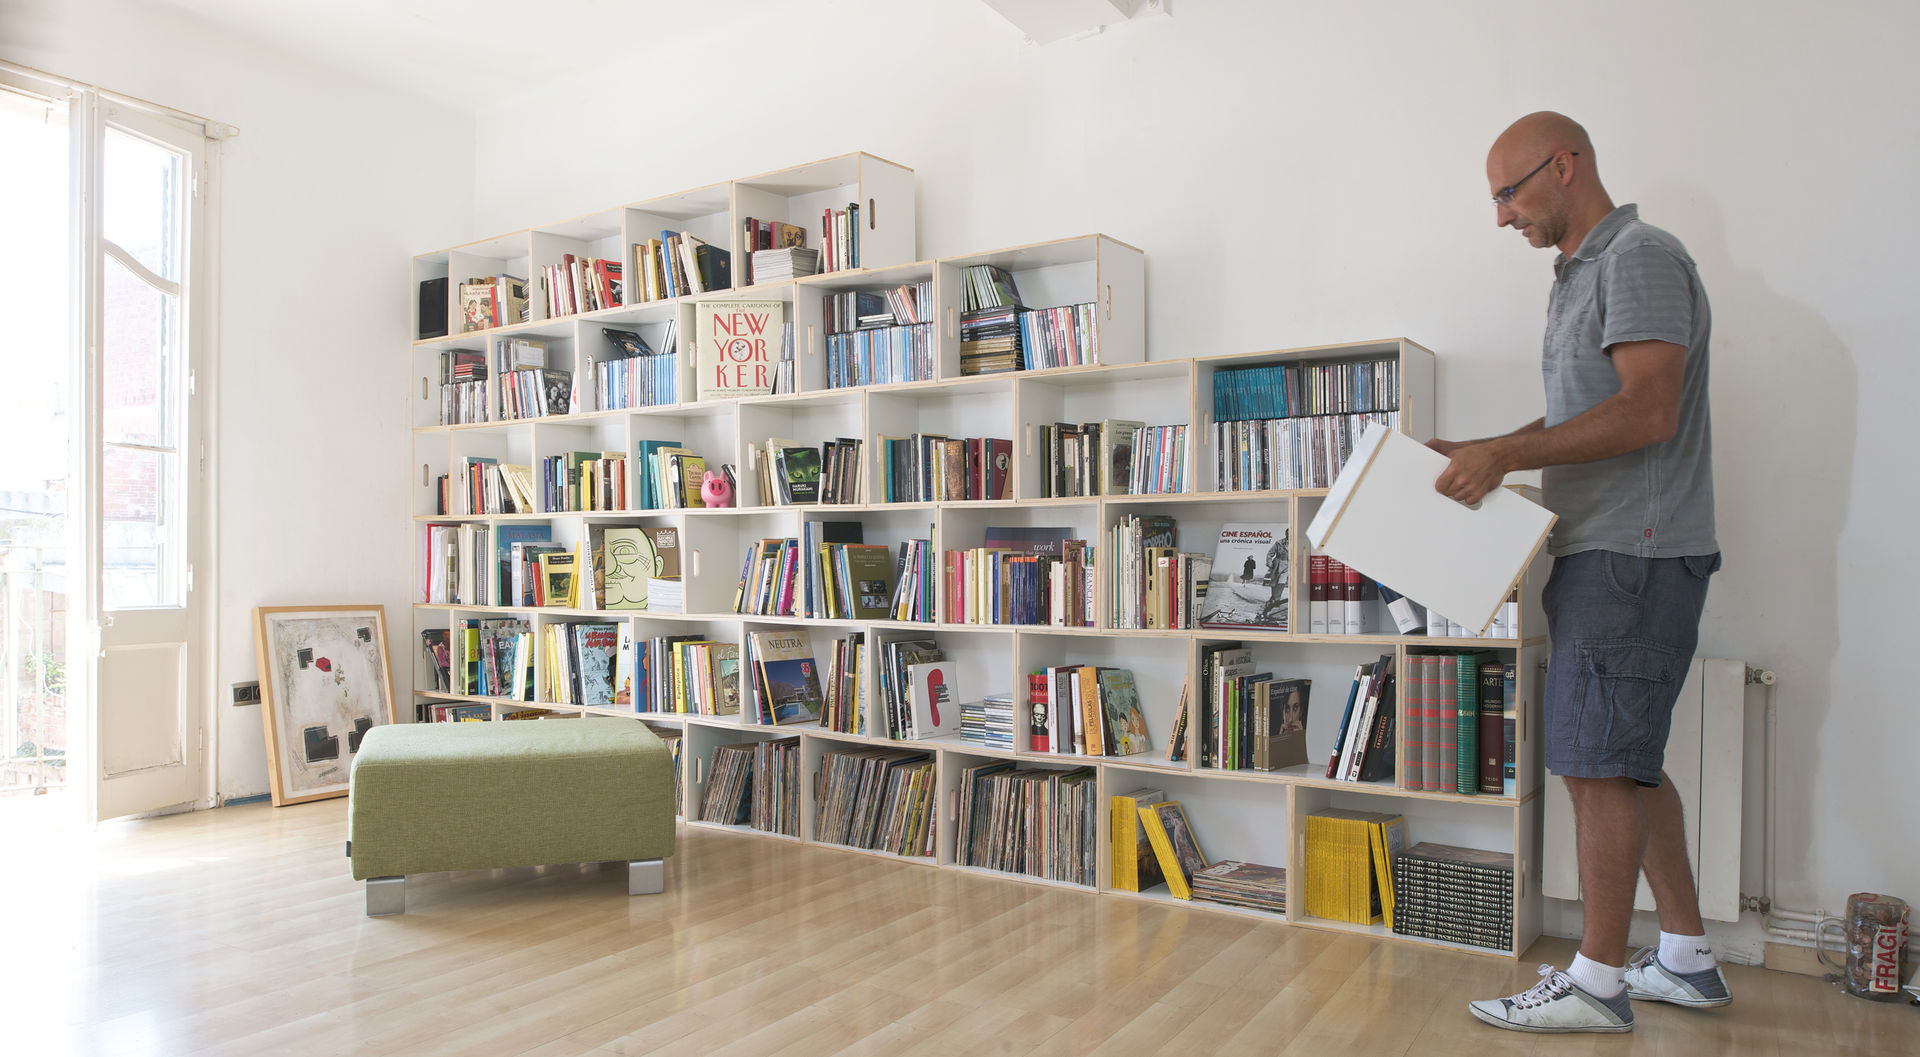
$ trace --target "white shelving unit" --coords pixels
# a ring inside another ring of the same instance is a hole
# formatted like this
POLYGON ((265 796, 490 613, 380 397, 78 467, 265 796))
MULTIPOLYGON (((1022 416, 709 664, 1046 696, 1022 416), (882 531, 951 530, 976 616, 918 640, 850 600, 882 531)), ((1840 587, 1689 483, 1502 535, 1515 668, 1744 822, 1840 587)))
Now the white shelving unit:
MULTIPOLYGON (((661 227, 691 230, 739 255, 742 217, 818 223, 822 203, 862 200, 872 226, 863 269, 556 320, 538 318, 517 326, 414 343, 412 550, 418 600, 428 524, 546 524, 557 542, 578 541, 591 524, 673 526, 680 532, 686 613, 415 604, 414 631, 456 629, 462 619, 517 615, 535 628, 596 619, 631 623, 638 638, 686 633, 742 643, 750 631, 806 627, 823 666, 826 641, 851 630, 936 636, 952 661, 965 698, 1010 691, 1025 706, 1027 672, 1054 664, 1103 664, 1133 670, 1154 748, 1145 754, 1114 759, 995 750, 949 738, 904 743, 804 726, 760 725, 751 679, 742 673, 740 715, 707 716, 530 703, 550 710, 624 716, 684 732, 683 785, 689 817, 700 802, 715 746, 798 735, 801 758, 801 840, 813 841, 814 779, 824 752, 853 748, 914 748, 931 753, 937 769, 936 854, 904 861, 991 874, 955 863, 958 769, 995 758, 1043 768, 1090 766, 1097 770, 1097 892, 1119 898, 1170 900, 1165 890, 1130 894, 1112 886, 1107 798, 1148 785, 1181 802, 1204 853, 1287 867, 1290 910, 1280 916, 1193 901, 1193 908, 1448 947, 1305 914, 1305 817, 1326 807, 1389 811, 1406 817, 1410 840, 1458 844, 1514 854, 1516 909, 1511 950, 1459 949, 1517 957, 1540 933, 1536 840, 1540 795, 1537 675, 1545 654, 1537 566, 1526 577, 1519 634, 1509 639, 1430 639, 1420 636, 1009 626, 946 623, 946 584, 936 576, 939 623, 745 616, 731 611, 746 547, 764 537, 800 537, 803 521, 859 521, 870 544, 931 538, 935 552, 981 545, 990 527, 1059 526, 1101 548, 1108 528, 1128 513, 1176 517, 1181 550, 1211 553, 1222 523, 1284 520, 1292 531, 1290 612, 1306 613, 1304 532, 1325 490, 1210 492, 1213 376, 1219 369, 1282 362, 1397 361, 1401 430, 1422 441, 1433 436, 1434 355, 1404 338, 1158 362, 1144 357, 1144 254, 1100 234, 935 261, 913 261, 911 172, 861 154, 635 204, 414 259, 416 279, 524 269, 559 251, 608 256, 661 227), (732 296, 786 300, 796 329, 798 393, 618 410, 582 406, 572 415, 440 426, 437 387, 441 354, 518 334, 541 335, 581 370, 608 353, 600 327, 659 331, 673 312, 689 333, 693 301, 732 296), (1518 794, 1508 797, 1412 791, 1390 780, 1359 785, 1321 778, 1356 665, 1431 647, 1485 649, 1519 664, 1518 794), (565 512, 462 518, 439 516, 437 478, 471 454, 522 463, 576 449, 630 453, 628 495, 640 495, 631 455, 639 441, 670 439, 740 470, 736 508, 565 512), (1013 441, 1009 500, 771 507, 760 494, 748 453, 775 435, 813 444, 835 437, 862 437, 865 498, 878 499, 884 466, 875 438, 921 431, 1013 441), (1197 678, 1202 646, 1232 639, 1252 649, 1260 669, 1315 681, 1307 734, 1312 764, 1276 772, 1218 770, 1168 756, 1183 685, 1197 678), (965 266, 986 263, 1008 269, 1029 306, 1094 302, 1099 360, 1084 367, 960 377, 956 321, 965 266), (843 389, 824 388, 822 296, 932 280, 937 307, 936 376, 921 382, 843 389), (1112 418, 1188 426, 1185 492, 1042 499, 1038 426, 1112 418)), ((485 702, 495 717, 529 703, 415 691, 428 704, 485 702)), ((413 686, 433 685, 428 662, 415 647, 413 686)), ((1026 745, 1025 707, 1016 708, 1016 745, 1026 745)), ((1095 606, 1109 613, 1103 570, 1095 606)), ((1009 880, 1051 884, 1025 875, 994 874, 1009 880)))

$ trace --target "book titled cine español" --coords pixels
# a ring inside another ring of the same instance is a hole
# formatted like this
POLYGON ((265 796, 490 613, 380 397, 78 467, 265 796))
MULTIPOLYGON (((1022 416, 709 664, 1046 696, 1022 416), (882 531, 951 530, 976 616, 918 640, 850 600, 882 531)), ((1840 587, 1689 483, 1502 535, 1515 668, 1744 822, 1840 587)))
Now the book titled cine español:
POLYGON ((1450 460, 1405 434, 1375 424, 1363 434, 1307 531, 1314 548, 1477 632, 1484 633, 1521 574, 1546 540, 1556 515, 1508 488, 1498 488, 1470 507, 1437 492, 1433 485, 1450 460))

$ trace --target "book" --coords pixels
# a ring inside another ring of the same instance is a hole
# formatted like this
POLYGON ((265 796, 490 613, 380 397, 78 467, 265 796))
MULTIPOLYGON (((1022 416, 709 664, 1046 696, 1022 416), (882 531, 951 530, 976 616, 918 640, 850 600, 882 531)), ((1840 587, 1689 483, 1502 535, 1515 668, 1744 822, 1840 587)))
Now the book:
POLYGON ((800 505, 820 502, 821 463, 819 450, 809 447, 783 446, 769 450, 769 455, 773 463, 778 502, 783 505, 800 505))
POLYGON ((755 676, 760 696, 760 711, 763 723, 782 724, 818 721, 823 700, 818 671, 808 632, 803 629, 777 632, 753 632, 749 634, 755 676))
POLYGON ((1137 812, 1154 851, 1171 894, 1180 899, 1191 899, 1190 881, 1193 875, 1208 865, 1199 848, 1179 802, 1169 800, 1140 806, 1137 812))
POLYGON ((543 605, 555 607, 570 607, 576 604, 575 554, 565 551, 556 550, 539 554, 538 558, 540 582, 543 593, 543 605))
POLYGON ((1112 797, 1111 824, 1112 884, 1119 890, 1137 892, 1147 891, 1165 882, 1160 863, 1140 817, 1139 808, 1166 800, 1164 791, 1152 788, 1141 788, 1112 797))
POLYGON ((451 691, 451 643, 449 629, 424 629, 420 632, 423 654, 432 677, 431 690, 444 693, 451 691))
POLYGON ((954 691, 952 663, 943 661, 910 664, 907 668, 908 697, 911 714, 909 736, 913 739, 922 739, 955 733, 961 727, 958 706, 959 697, 954 691))
POLYGON ((779 360, 786 305, 780 301, 717 301, 695 303, 695 350, 696 398, 701 401, 770 393, 773 385, 775 364, 779 360))
POLYGON ((1097 676, 1100 705, 1106 727, 1108 755, 1117 756, 1133 755, 1151 750, 1151 741, 1132 672, 1122 668, 1100 669, 1097 676))
POLYGON ((645 609, 648 603, 648 582, 659 568, 659 558, 653 540, 644 528, 629 526, 612 526, 605 530, 603 547, 605 571, 604 576, 604 605, 608 610, 645 609))
POLYGON ((1393 865, 1405 849, 1405 823, 1402 817, 1396 815, 1388 818, 1374 820, 1369 823, 1369 843, 1373 858, 1375 874, 1384 923, 1390 928, 1394 925, 1395 889, 1393 877, 1393 865))
POLYGON ((618 643, 618 627, 612 623, 582 623, 570 627, 573 652, 573 666, 579 685, 578 704, 590 706, 612 706, 616 698, 614 659, 618 643))
POLYGON ((1550 532, 1556 515, 1509 488, 1496 488, 1471 509, 1435 491, 1433 483, 1448 466, 1448 459, 1412 438, 1376 424, 1366 429, 1307 531, 1314 548, 1383 581, 1432 610, 1442 611, 1476 633, 1484 633, 1550 532))
POLYGON ((1199 620, 1201 627, 1226 627, 1283 630, 1288 628, 1288 527, 1283 523, 1228 523, 1221 527, 1199 620))

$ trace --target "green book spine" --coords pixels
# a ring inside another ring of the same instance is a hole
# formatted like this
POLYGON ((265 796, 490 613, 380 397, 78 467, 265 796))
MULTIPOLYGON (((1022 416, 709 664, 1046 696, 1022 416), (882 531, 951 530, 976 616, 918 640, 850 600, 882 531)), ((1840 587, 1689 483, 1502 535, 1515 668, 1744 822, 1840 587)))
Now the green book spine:
POLYGON ((1457 660, 1456 693, 1456 726, 1457 748, 1454 791, 1461 794, 1476 795, 1478 787, 1478 748, 1479 744, 1478 715, 1479 682, 1478 678, 1479 658, 1472 655, 1461 655, 1457 660))

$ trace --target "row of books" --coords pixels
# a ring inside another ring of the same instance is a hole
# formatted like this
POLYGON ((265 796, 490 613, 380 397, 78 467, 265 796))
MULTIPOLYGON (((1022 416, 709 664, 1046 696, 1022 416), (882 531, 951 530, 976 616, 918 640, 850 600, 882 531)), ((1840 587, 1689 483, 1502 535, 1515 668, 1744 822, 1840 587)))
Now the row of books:
POLYGON ((572 408, 572 373, 568 371, 542 368, 526 368, 503 373, 500 377, 501 419, 510 420, 568 414, 572 408))
POLYGON ((1062 770, 1018 767, 1010 761, 994 761, 960 768, 955 861, 959 864, 1090 886, 1095 882, 1096 814, 1096 772, 1087 766, 1062 770))
POLYGON ((1100 422, 1043 424, 1039 425, 1041 464, 1040 484, 1042 498, 1125 494, 1134 458, 1134 442, 1145 423, 1133 420, 1109 419, 1100 422))
POLYGON ((640 476, 641 509, 701 509, 705 507, 701 488, 707 469, 705 458, 674 440, 641 440, 636 443, 636 457, 643 472, 640 476))
POLYGON ((855 631, 831 641, 822 684, 823 703, 820 720, 821 725, 825 730, 871 736, 872 717, 867 705, 864 679, 868 671, 867 637, 865 632, 855 631))
POLYGON ((1315 635, 1347 635, 1378 634, 1382 629, 1377 625, 1375 601, 1381 597, 1376 583, 1353 568, 1325 554, 1309 554, 1308 615, 1307 633, 1315 635))
POLYGON ((799 836, 799 739, 792 737, 716 746, 711 756, 699 818, 704 821, 728 825, 749 825, 757 831, 799 836))
POLYGON ((1367 425, 1379 423, 1393 429, 1398 427, 1399 411, 1359 414, 1224 422, 1216 421, 1212 427, 1215 457, 1213 488, 1219 491, 1322 488, 1331 486, 1367 425))
POLYGON ((1406 789, 1511 796, 1516 792, 1515 743, 1517 720, 1517 665, 1482 653, 1409 653, 1403 687, 1406 722, 1406 789))
POLYGON ((527 279, 501 274, 493 276, 470 278, 459 285, 458 292, 462 332, 470 332, 527 322, 531 316, 527 279))
POLYGON ((807 232, 803 226, 780 221, 769 221, 748 217, 743 220, 743 247, 746 252, 746 285, 812 274, 817 270, 819 251, 806 248, 807 232), (796 255, 811 265, 804 271, 776 271, 765 267, 765 262, 777 259, 792 261, 796 255), (799 255, 786 254, 782 251, 801 250, 799 255), (769 257, 761 258, 760 253, 766 253, 769 257))
POLYGON ((454 629, 422 629, 421 634, 422 651, 432 677, 431 689, 444 693, 525 700, 532 699, 530 629, 526 621, 513 618, 462 619, 454 629))
POLYGON ((486 383, 488 372, 485 354, 477 350, 448 350, 440 354, 440 424, 447 425, 490 421, 486 383))
POLYGON ((629 626, 612 622, 582 622, 547 625, 541 629, 546 673, 547 702, 609 708, 616 704, 616 687, 631 680, 630 674, 619 670, 621 660, 630 658, 630 652, 619 649, 621 635, 632 633, 629 626))
POLYGON ((529 466, 517 464, 503 464, 488 456, 462 456, 454 473, 439 477, 439 513, 461 515, 529 513, 536 511, 529 466))
POLYGON ((684 796, 684 766, 683 761, 684 731, 676 727, 648 725, 668 750, 673 772, 675 813, 685 817, 684 796))
POLYGON ((641 301, 656 301, 731 288, 731 254, 689 233, 663 230, 660 238, 634 244, 635 259, 639 267, 641 301))
POLYGON ((541 266, 541 281, 547 319, 617 307, 626 303, 622 293, 623 265, 621 261, 563 253, 559 262, 541 266))
POLYGON ((1397 735, 1396 702, 1400 689, 1394 668, 1394 655, 1388 652, 1375 661, 1357 666, 1324 776, 1337 781, 1368 782, 1389 778, 1395 774, 1396 739, 1397 735))
POLYGON ((929 380, 935 375, 932 324, 916 324, 878 327, 826 335, 826 384, 828 388, 844 388, 929 380))
POLYGON ((1362 925, 1384 921, 1392 927, 1398 909, 1392 868, 1405 846, 1405 819, 1393 814, 1328 808, 1306 816, 1304 910, 1308 916, 1362 925))
POLYGON ((1502 950, 1513 949, 1514 865, 1512 854, 1423 842, 1396 856, 1392 873, 1394 913, 1390 924, 1394 933, 1502 950))
POLYGON ((936 771, 931 757, 926 753, 876 749, 824 753, 816 776, 815 837, 823 842, 914 857, 932 857, 936 832, 936 771))
POLYGON ((1152 744, 1132 670, 1124 668, 1087 665, 1065 665, 1044 668, 1028 674, 1028 695, 1031 712, 1029 748, 1033 751, 1055 755, 1128 756, 1151 751, 1152 744))
POLYGON ((639 638, 631 636, 627 625, 622 625, 615 665, 622 678, 617 684, 615 704, 633 707, 638 712, 714 715, 732 715, 740 713, 740 645, 687 634, 639 638))
POLYGON ((547 512, 578 511, 620 511, 628 509, 627 459, 621 452, 566 452, 540 459, 540 509, 547 512))
POLYGON ((1204 554, 1177 552, 1175 518, 1163 515, 1125 515, 1109 530, 1108 571, 1110 591, 1108 621, 1115 628, 1190 628, 1205 599, 1213 560, 1204 554))
POLYGON ((595 407, 605 410, 668 405, 679 400, 678 371, 678 357, 675 352, 597 361, 594 365, 595 407))
POLYGON ((1257 671, 1251 651, 1237 642, 1211 643, 1202 647, 1200 691, 1195 704, 1203 766, 1227 770, 1276 770, 1305 762, 1305 729, 1312 681, 1257 671))
POLYGON ((847 291, 824 295, 823 308, 826 330, 831 335, 878 327, 931 323, 934 316, 932 280, 925 281, 898 285, 879 292, 847 291))
POLYGON ((857 203, 849 203, 842 209, 823 209, 822 267, 821 272, 842 271, 861 267, 860 241, 860 220, 862 209, 857 203))
POLYGON ((826 441, 817 448, 778 438, 771 438, 755 452, 765 504, 774 506, 823 504, 844 505, 860 502, 860 457, 862 442, 856 438, 841 437, 826 441))
POLYGON ((1398 411, 1399 407, 1399 365, 1396 357, 1374 360, 1319 363, 1286 363, 1217 369, 1213 374, 1214 418, 1219 422, 1329 414, 1345 414, 1398 411))
POLYGON ((1023 370, 1031 370, 1086 365, 1098 362, 1098 332, 1095 323, 1095 304, 1089 302, 1019 312, 1020 343, 1023 370))
POLYGON ((973 265, 966 268, 962 276, 962 282, 965 293, 964 311, 969 312, 1001 308, 1018 308, 1021 302, 1013 276, 1004 268, 993 265, 973 265))
POLYGON ((946 619, 949 623, 1094 627, 1094 553, 1082 540, 1070 540, 1059 554, 1025 552, 993 546, 943 552, 943 573, 946 584, 946 619))
POLYGON ((1013 442, 1006 438, 957 438, 931 433, 915 433, 905 437, 879 435, 875 438, 880 447, 883 477, 880 489, 884 502, 934 502, 1008 499, 1013 442))

